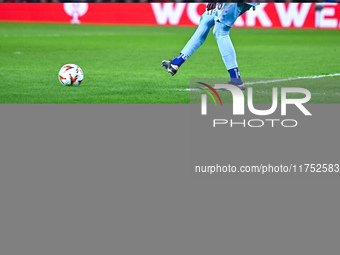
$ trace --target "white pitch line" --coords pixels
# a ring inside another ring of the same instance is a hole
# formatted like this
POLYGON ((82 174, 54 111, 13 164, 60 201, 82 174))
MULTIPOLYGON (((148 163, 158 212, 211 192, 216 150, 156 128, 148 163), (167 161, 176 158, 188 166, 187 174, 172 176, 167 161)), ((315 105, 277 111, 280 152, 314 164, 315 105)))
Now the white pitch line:
POLYGON ((314 79, 328 77, 340 76, 340 73, 334 73, 336 74, 321 75, 313 76, 295 77, 289 78, 279 79, 264 81, 249 82, 245 82, 244 85, 264 84, 271 83, 287 81, 303 79, 314 79))
MULTIPOLYGON (((333 77, 340 76, 340 73, 336 73, 334 74, 320 75, 312 76, 294 77, 288 78, 278 79, 263 81, 249 82, 245 82, 244 85, 248 85, 263 84, 274 83, 288 81, 304 79, 314 79, 328 77, 333 77)), ((178 91, 200 91, 200 89, 194 88, 189 88, 185 89, 175 89, 178 91)))
MULTIPOLYGON (((313 93, 315 92, 311 93, 311 94, 316 95, 328 95, 332 94, 330 95, 335 95, 339 96, 340 94, 340 93, 336 92, 329 93, 325 92, 320 92, 322 93, 318 92, 313 93)), ((256 93, 259 94, 272 94, 272 92, 271 91, 267 91, 257 90, 256 93)))

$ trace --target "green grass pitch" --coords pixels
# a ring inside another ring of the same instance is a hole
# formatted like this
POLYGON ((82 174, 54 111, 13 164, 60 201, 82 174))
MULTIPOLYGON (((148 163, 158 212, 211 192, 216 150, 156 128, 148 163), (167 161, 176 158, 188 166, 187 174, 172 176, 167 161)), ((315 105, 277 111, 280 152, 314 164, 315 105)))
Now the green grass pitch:
MULTIPOLYGON (((0 103, 5 104, 184 104, 190 103, 190 92, 184 90, 190 87, 190 78, 227 78, 228 74, 220 56, 217 45, 211 32, 205 44, 180 68, 176 76, 172 77, 161 67, 161 60, 175 57, 195 31, 195 27, 125 26, 75 25, 61 24, 11 23, 1 22, 0 27, 0 86, 1 92, 0 103), (78 87, 65 87, 58 82, 58 71, 65 63, 76 63, 83 69, 85 77, 83 83, 78 87)), ((271 79, 332 74, 340 73, 340 34, 337 30, 260 29, 232 28, 230 35, 236 49, 240 71, 244 81, 248 79, 271 79)), ((259 92, 255 103, 271 103, 271 95, 272 87, 289 86, 293 87, 297 86, 306 88, 313 94, 310 103, 340 103, 340 77, 323 78, 316 82, 292 81, 288 83, 262 84, 253 85, 254 95, 259 92)))

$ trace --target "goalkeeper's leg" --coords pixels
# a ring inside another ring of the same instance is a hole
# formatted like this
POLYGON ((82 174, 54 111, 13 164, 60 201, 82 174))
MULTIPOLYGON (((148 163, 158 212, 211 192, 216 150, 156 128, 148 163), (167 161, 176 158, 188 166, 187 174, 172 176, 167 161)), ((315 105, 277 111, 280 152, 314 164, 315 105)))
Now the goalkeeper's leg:
POLYGON ((195 32, 191 38, 184 47, 178 56, 172 60, 168 61, 164 60, 161 65, 166 69, 167 69, 167 72, 172 74, 172 76, 176 74, 179 67, 198 49, 205 41, 210 31, 214 24, 214 15, 212 14, 208 15, 207 11, 201 17, 201 19, 198 27, 195 32))
MULTIPOLYGON (((234 71, 234 69, 239 69, 238 68, 238 67, 235 50, 229 35, 229 32, 231 28, 224 24, 219 22, 216 22, 215 27, 213 33, 217 42, 220 53, 222 57, 224 63, 229 73, 234 71)), ((231 74, 232 81, 240 83, 242 83, 241 78, 237 70, 236 75, 238 76, 236 77, 232 77, 232 75, 231 74), (238 80, 233 81, 235 80, 233 78, 238 78, 238 80)))
POLYGON ((215 27, 213 33, 217 42, 220 53, 222 57, 224 63, 229 73, 231 79, 230 84, 238 86, 239 88, 243 90, 245 89, 239 72, 238 67, 235 50, 229 35, 229 32, 231 28, 224 24, 217 21, 216 20, 215 27))
POLYGON ((201 17, 201 19, 198 27, 195 32, 191 38, 184 47, 180 53, 184 55, 188 58, 204 43, 211 29, 214 25, 214 16, 215 15, 211 14, 210 15, 205 12, 201 17))
POLYGON ((231 28, 234 24, 237 18, 250 9, 251 5, 244 3, 224 3, 222 8, 218 9, 215 18, 215 22, 214 35, 224 63, 229 73, 231 79, 230 84, 236 85, 238 87, 243 90, 245 89, 241 78, 236 59, 236 55, 235 50, 233 44, 230 39, 229 34, 231 28))
POLYGON ((213 32, 218 45, 218 47, 224 63, 229 73, 231 80, 230 84, 236 85, 243 90, 245 89, 240 75, 236 58, 236 53, 233 45, 229 35, 230 30, 237 18, 245 12, 250 9, 250 5, 242 3, 224 3, 222 8, 218 10, 215 19, 215 27, 213 32))

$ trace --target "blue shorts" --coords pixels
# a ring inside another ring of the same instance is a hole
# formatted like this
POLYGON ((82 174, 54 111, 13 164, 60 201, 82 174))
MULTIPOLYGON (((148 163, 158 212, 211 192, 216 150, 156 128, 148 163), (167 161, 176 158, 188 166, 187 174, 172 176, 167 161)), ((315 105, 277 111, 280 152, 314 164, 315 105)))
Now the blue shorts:
POLYGON ((213 27, 215 22, 214 20, 215 16, 214 14, 208 15, 207 12, 204 12, 200 19, 199 26, 203 26, 201 25, 207 26, 211 28, 213 27))
POLYGON ((215 22, 219 22, 224 24, 229 27, 232 27, 235 22, 239 16, 240 16, 247 11, 252 7, 252 5, 244 3, 221 3, 217 4, 217 10, 215 16, 215 22))

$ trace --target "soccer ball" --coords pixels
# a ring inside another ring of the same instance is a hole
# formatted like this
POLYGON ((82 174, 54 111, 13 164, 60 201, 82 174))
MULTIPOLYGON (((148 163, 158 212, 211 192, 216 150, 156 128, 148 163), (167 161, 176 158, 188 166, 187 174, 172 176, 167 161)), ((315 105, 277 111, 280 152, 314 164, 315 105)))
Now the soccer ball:
POLYGON ((83 80, 84 76, 82 69, 77 65, 75 64, 67 64, 63 66, 62 66, 59 72, 59 80, 62 85, 67 86, 79 86, 83 80))

